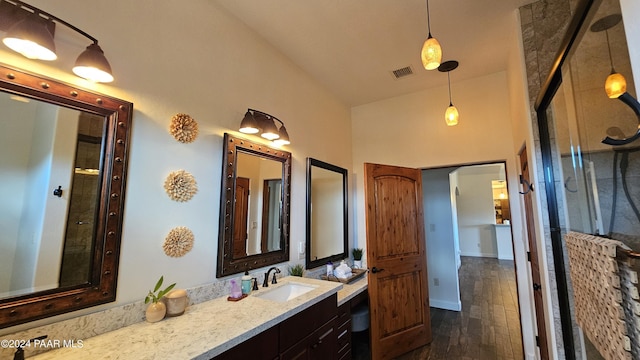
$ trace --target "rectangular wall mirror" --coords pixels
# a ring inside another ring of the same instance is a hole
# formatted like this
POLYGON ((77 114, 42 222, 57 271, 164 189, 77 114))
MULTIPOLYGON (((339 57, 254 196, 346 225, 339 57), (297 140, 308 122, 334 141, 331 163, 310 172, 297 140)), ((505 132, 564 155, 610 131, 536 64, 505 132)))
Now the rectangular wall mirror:
POLYGON ((0 328, 6 327, 115 300, 123 211, 127 153, 132 111, 131 103, 87 91, 53 80, 0 66, 0 183, 4 191, 0 209, 0 328))
POLYGON ((224 141, 219 243, 217 271, 217 278, 289 260, 289 213, 291 153, 273 148, 244 139, 225 134, 224 141))
POLYGON ((348 257, 348 231, 347 170, 343 168, 312 158, 307 158, 307 213, 306 246, 306 269, 314 268, 325 264, 330 261, 339 261, 348 257))

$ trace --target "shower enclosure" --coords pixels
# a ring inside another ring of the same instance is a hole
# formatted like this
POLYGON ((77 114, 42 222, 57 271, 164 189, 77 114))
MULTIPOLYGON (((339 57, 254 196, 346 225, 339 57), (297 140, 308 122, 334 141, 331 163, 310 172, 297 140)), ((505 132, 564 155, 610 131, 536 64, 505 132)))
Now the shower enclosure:
POLYGON ((552 71, 547 87, 536 104, 545 177, 553 253, 565 347, 567 358, 579 357, 583 350, 589 360, 602 358, 585 337, 573 335, 573 294, 568 276, 568 261, 565 256, 564 234, 573 231, 613 238, 622 241, 636 251, 640 250, 640 140, 630 141, 639 131, 640 112, 616 96, 610 97, 605 91, 605 81, 611 73, 621 74, 626 80, 626 91, 633 102, 637 99, 619 0, 585 1, 584 14, 578 13, 575 20, 583 16, 565 50, 558 58, 559 66, 552 71), (602 141, 607 137, 622 144, 613 146, 602 141))

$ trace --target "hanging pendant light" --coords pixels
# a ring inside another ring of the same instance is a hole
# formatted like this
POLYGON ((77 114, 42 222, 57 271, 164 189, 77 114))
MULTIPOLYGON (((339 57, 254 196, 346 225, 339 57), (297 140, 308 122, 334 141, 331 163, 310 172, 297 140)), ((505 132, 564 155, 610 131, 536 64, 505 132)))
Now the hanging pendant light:
POLYGON ((428 36, 423 45, 421 52, 421 58, 423 65, 426 70, 432 70, 438 68, 441 62, 442 56, 442 50, 439 42, 432 35, 430 31, 430 21, 429 2, 430 1, 426 0, 427 17, 428 29, 428 36))
POLYGON ((605 32, 608 52, 611 71, 605 81, 605 92, 609 98, 617 98, 626 92, 627 85, 626 84, 626 80, 622 74, 616 72, 614 68, 613 61, 608 33, 608 30, 619 23, 622 19, 621 14, 612 14, 600 19, 593 24, 590 29, 593 32, 605 32))
POLYGON ((450 101, 449 107, 445 110, 445 121, 448 126, 454 126, 458 124, 459 118, 459 114, 458 110, 452 103, 451 93, 450 76, 450 72, 458 67, 459 63, 455 60, 451 60, 442 63, 437 69, 441 72, 447 72, 448 80, 449 99, 450 101))

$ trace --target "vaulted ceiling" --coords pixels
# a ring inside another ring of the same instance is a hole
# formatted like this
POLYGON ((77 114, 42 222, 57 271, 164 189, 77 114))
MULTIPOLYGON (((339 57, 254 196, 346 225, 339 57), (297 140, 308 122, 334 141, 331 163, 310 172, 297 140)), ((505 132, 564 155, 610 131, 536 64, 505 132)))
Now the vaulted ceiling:
MULTIPOLYGON (((347 105, 354 106, 447 84, 447 76, 443 72, 423 70, 420 58, 420 51, 427 34, 426 0, 215 0, 223 8, 255 31, 267 41, 332 92, 347 105), (414 74, 397 79, 391 71, 409 66, 414 74)), ((439 40, 443 48, 443 60, 457 60, 461 65, 450 74, 452 83, 505 70, 509 51, 516 51, 513 39, 519 35, 516 21, 518 8, 534 1, 530 0, 430 0, 431 34, 439 40)))

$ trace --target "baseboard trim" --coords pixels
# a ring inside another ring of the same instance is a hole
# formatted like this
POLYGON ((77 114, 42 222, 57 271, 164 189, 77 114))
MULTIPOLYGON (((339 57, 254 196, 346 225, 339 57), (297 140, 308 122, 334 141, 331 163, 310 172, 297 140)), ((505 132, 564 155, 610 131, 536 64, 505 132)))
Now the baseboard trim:
POLYGON ((497 258, 498 258, 498 254, 496 253, 484 253, 480 252, 474 253, 470 252, 468 253, 461 253, 461 256, 478 257, 497 258))
POLYGON ((429 302, 430 302, 430 306, 433 307, 441 309, 456 311, 461 311, 461 303, 460 301, 456 302, 439 300, 434 299, 430 299, 429 302))

